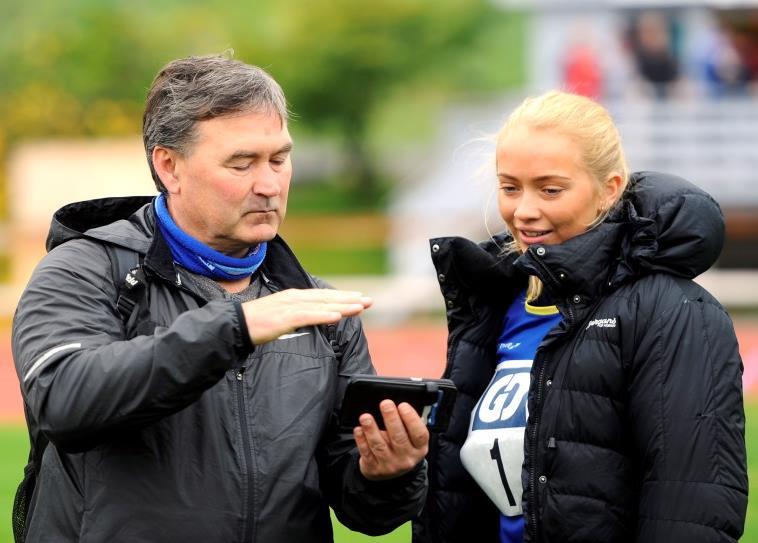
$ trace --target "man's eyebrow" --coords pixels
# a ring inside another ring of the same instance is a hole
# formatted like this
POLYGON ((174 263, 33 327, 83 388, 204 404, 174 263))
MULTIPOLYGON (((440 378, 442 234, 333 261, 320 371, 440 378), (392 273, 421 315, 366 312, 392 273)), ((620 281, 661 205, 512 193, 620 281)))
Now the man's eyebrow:
MULTIPOLYGON (((227 158, 225 162, 228 162, 240 159, 256 159, 261 156, 261 152, 239 150, 233 153, 227 158)), ((289 142, 271 154, 274 155, 286 154, 290 153, 293 147, 292 142, 289 142)))

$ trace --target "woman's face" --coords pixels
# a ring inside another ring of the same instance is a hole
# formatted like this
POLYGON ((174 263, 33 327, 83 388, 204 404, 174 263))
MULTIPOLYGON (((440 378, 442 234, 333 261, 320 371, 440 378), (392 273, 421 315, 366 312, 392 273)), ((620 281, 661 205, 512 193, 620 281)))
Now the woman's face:
POLYGON ((558 244, 586 231, 588 227, 598 216, 602 205, 611 203, 614 195, 606 194, 601 195, 598 184, 583 167, 579 146, 569 137, 557 131, 524 127, 514 127, 498 141, 496 152, 497 174, 499 187, 498 200, 500 213, 521 250, 525 251, 528 246, 534 244, 558 244))

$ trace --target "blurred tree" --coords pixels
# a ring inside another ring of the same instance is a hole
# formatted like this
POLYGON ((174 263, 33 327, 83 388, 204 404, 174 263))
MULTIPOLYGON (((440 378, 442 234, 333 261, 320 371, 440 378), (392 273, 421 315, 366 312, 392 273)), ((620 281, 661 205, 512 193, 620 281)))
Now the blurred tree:
MULTIPOLYGON (((429 77, 448 90, 476 86, 476 78, 468 79, 466 61, 482 50, 472 51, 478 36, 492 25, 493 21, 508 16, 484 0, 448 0, 431 4, 426 0, 312 0, 306 3, 295 0, 283 0, 278 3, 274 17, 281 24, 280 32, 271 39, 266 52, 271 71, 282 83, 296 112, 313 126, 335 130, 343 141, 347 165, 346 180, 368 198, 376 197, 379 174, 368 147, 370 123, 376 109, 398 85, 429 84, 429 77)), ((487 68, 494 71, 501 67, 496 64, 487 68)))
MULTIPOLYGON (((140 133, 142 103, 151 79, 159 67, 172 58, 235 49, 237 58, 266 67, 282 84, 303 127, 340 138, 344 145, 349 171, 343 178, 361 193, 373 199, 379 174, 368 147, 372 118, 391 95, 394 99, 406 88, 433 88, 436 93, 498 88, 521 81, 519 16, 493 8, 486 0, 448 0, 431 4, 426 0, 288 0, 252 2, 245 0, 74 0, 30 0, 26 2, 0 2, 0 19, 5 25, 0 37, 0 143, 0 162, 4 161, 6 150, 20 139, 34 137, 115 136, 140 133)), ((0 217, 8 213, 0 185, 0 217)))

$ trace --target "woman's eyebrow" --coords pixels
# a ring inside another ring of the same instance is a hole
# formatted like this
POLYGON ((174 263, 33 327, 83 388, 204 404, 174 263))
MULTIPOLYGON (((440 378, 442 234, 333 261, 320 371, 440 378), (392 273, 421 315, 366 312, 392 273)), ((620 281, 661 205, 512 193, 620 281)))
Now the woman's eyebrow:
MULTIPOLYGON (((569 177, 557 174, 547 174, 528 179, 531 181, 535 181, 539 182, 542 181, 557 180, 572 181, 569 177)), ((520 181, 519 178, 506 173, 498 173, 497 177, 505 180, 516 181, 520 181)))

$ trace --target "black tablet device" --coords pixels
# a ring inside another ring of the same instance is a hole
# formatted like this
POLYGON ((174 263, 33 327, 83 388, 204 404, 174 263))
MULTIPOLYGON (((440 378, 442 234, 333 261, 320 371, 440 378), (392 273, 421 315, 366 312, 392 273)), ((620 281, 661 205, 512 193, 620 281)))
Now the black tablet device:
POLYGON ((343 398, 340 410, 340 426, 346 430, 359 426, 359 417, 364 413, 370 413, 377 422, 381 430, 385 427, 378 404, 385 399, 393 400, 396 405, 406 401, 425 419, 430 432, 440 432, 446 429, 449 421, 457 390, 452 381, 447 379, 433 379, 406 377, 390 377, 358 374, 350 377, 343 398))

